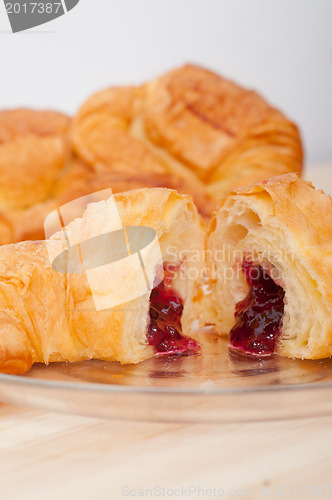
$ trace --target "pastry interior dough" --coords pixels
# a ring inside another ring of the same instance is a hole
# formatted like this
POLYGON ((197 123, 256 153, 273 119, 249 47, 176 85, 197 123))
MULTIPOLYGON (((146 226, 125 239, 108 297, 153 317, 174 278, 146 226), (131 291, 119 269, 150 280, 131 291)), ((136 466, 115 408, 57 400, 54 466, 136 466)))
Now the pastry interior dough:
MULTIPOLYGON (((210 266, 212 293, 214 307, 210 312, 210 320, 221 333, 235 332, 244 335, 248 330, 234 329, 240 327, 235 318, 236 309, 237 318, 253 298, 251 283, 245 279, 243 262, 248 263, 257 270, 259 265, 273 280, 273 293, 269 300, 277 299, 279 306, 283 296, 283 315, 278 327, 279 331, 275 349, 277 353, 290 357, 312 359, 326 358, 332 355, 332 198, 321 191, 315 190, 310 183, 300 179, 294 174, 287 174, 230 193, 221 204, 211 222, 209 230, 207 254, 210 266), (279 298, 274 294, 278 289, 279 298)), ((256 296, 254 307, 245 313, 251 315, 250 321, 255 321, 256 328, 266 311, 259 307, 256 296)))
MULTIPOLYGON (((54 234, 49 241, 32 242, 28 241, 0 247, 0 372, 22 374, 35 362, 76 361, 90 359, 115 360, 124 363, 136 363, 154 355, 156 351, 146 340, 149 326, 150 291, 126 304, 96 311, 86 273, 69 273, 56 271, 50 264, 49 250, 57 252, 67 249, 67 237, 71 245, 81 242, 82 233, 86 240, 103 233, 109 200, 89 204, 81 219, 76 219, 66 227, 66 234, 62 231, 54 234)), ((183 302, 181 321, 183 334, 188 335, 195 313, 194 300, 200 278, 202 262, 198 260, 191 261, 187 253, 195 250, 203 253, 204 233, 201 219, 189 196, 180 195, 174 191, 158 188, 129 191, 114 197, 123 227, 134 226, 147 226, 154 229, 158 235, 163 261, 177 270, 168 279, 168 284, 183 302), (192 270, 194 266, 196 270, 193 278, 192 270), (191 275, 186 271, 191 267, 191 275), (187 256, 181 254, 184 249, 187 256)), ((112 277, 109 272, 99 273, 98 287, 107 293, 112 287, 112 277)), ((137 276, 127 265, 122 291, 135 285, 137 276)), ((146 272, 153 281, 159 271, 151 260, 145 260, 146 272)))

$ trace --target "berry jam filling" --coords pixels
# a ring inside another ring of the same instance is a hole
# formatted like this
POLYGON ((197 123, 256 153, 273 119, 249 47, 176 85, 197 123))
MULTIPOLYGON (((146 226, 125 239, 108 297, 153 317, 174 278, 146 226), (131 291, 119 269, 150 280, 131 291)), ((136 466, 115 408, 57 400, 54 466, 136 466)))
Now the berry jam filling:
POLYGON ((261 266, 254 266, 250 261, 244 261, 242 269, 250 289, 247 297, 236 305, 235 315, 236 323, 230 333, 230 341, 231 347, 246 354, 266 356, 274 353, 276 343, 279 337, 284 311, 284 297, 285 293, 282 287, 278 286, 261 266))
POLYGON ((181 320, 183 309, 183 301, 169 285, 167 275, 152 291, 150 297, 150 324, 148 330, 147 338, 149 344, 154 346, 158 354, 176 354, 189 355, 194 354, 200 351, 200 347, 199 343, 192 339, 182 335, 181 320))

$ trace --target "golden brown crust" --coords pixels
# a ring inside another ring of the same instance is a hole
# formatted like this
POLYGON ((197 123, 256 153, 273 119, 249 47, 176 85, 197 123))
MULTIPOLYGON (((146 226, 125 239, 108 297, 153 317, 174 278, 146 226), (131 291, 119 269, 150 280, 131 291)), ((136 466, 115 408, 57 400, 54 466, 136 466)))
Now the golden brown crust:
POLYGON ((273 118, 258 126, 246 131, 225 160, 213 171, 209 184, 208 189, 211 194, 216 194, 221 191, 226 192, 272 177, 292 172, 299 174, 302 172, 303 154, 300 137, 296 126, 281 115, 273 118))
POLYGON ((226 155, 231 151, 234 144, 250 129, 265 122, 270 117, 280 118, 281 114, 271 108, 259 95, 252 91, 247 91, 234 83, 212 72, 193 65, 186 65, 185 67, 176 69, 148 85, 147 101, 145 107, 145 120, 147 133, 154 143, 168 150, 176 157, 192 167, 203 180, 211 176, 211 171, 218 166, 226 155))
MULTIPOLYGON (((28 370, 34 362, 77 361, 94 358, 106 360, 115 360, 125 363, 136 363, 154 355, 154 349, 148 345, 146 337, 149 313, 149 293, 111 308, 96 311, 90 287, 85 273, 58 273, 51 265, 48 250, 62 251, 68 247, 63 232, 54 235, 49 242, 24 242, 0 247, 0 372, 20 374, 28 370)), ((183 196, 166 189, 142 189, 114 195, 122 226, 146 226, 156 229, 164 261, 170 248, 178 255, 181 250, 193 248, 203 251, 204 235, 201 220, 189 196, 183 196)), ((107 216, 107 201, 89 205, 82 219, 77 219, 67 226, 66 233, 72 245, 76 244, 82 231, 87 239, 96 235, 96 226, 104 232, 107 216)), ((189 279, 185 273, 171 282, 185 302, 182 323, 184 333, 188 333, 192 318, 192 303, 198 279, 189 279)), ((137 268, 132 274, 127 260, 124 277, 126 284, 122 290, 115 289, 115 293, 128 293, 128 285, 137 284, 137 268)), ((111 289, 114 294, 114 276, 103 268, 98 286, 102 286, 103 291, 111 289)), ((146 273, 153 283, 157 270, 154 266, 152 256, 144 259, 146 273)), ((172 262, 184 266, 183 262, 172 262)))
POLYGON ((63 114, 51 111, 36 111, 25 109, 0 111, 0 216, 1 220, 0 229, 0 244, 16 241, 26 233, 28 235, 36 233, 37 237, 43 237, 43 220, 39 218, 38 229, 35 220, 29 218, 29 211, 36 212, 36 207, 45 202, 45 213, 57 179, 67 160, 68 154, 68 133, 71 120, 63 114))
POLYGON ((212 199, 207 211, 232 188, 286 172, 302 172, 302 149, 298 129, 281 113, 267 104, 256 92, 249 91, 218 75, 194 65, 187 65, 170 72, 143 86, 107 89, 94 95, 82 106, 73 122, 72 139, 75 152, 83 160, 99 172, 122 174, 125 179, 138 176, 163 179, 166 187, 176 187, 173 178, 180 178, 183 191, 192 194, 199 207, 206 205, 207 191, 212 199))
POLYGON ((311 183, 300 179, 294 174, 286 174, 230 193, 221 204, 210 224, 208 239, 212 285, 216 299, 215 304, 215 316, 211 321, 216 323, 220 331, 227 333, 233 325, 235 304, 241 300, 241 295, 245 290, 241 277, 230 280, 225 279, 225 268, 234 269, 238 264, 239 251, 243 258, 249 251, 257 263, 268 269, 273 269, 278 282, 285 290, 285 312, 278 352, 287 356, 314 359, 332 356, 332 198, 321 191, 315 190, 311 183), (217 250, 223 249, 225 256, 223 262, 217 263, 215 257, 217 250))
POLYGON ((67 116, 61 113, 53 111, 40 111, 23 108, 0 111, 0 144, 4 144, 12 141, 17 138, 30 135, 39 137, 64 136, 68 131, 70 120, 67 116))

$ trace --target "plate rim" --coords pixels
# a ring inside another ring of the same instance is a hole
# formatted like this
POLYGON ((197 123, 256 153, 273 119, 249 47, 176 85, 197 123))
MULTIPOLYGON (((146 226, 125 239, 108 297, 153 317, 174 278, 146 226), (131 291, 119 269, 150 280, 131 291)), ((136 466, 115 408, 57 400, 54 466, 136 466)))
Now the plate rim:
POLYGON ((108 384, 65 381, 59 380, 52 380, 36 378, 30 378, 20 375, 0 374, 0 390, 3 381, 6 385, 22 386, 46 389, 59 389, 69 391, 94 392, 114 394, 118 393, 133 394, 137 395, 148 394, 194 395, 207 396, 215 396, 262 393, 277 392, 292 392, 310 390, 321 390, 332 389, 332 381, 325 382, 297 384, 277 385, 265 385, 254 387, 218 388, 179 388, 149 387, 128 385, 108 384))

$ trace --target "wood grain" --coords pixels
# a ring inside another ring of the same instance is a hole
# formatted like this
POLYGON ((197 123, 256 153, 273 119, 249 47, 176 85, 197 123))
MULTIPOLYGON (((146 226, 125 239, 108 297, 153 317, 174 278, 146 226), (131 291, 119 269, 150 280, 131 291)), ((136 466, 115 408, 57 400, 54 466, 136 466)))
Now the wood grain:
MULTIPOLYGON (((106 421, 20 409, 3 404, 0 409, 0 446, 1 498, 10 499, 97 499, 125 499, 126 486, 136 490, 158 486, 168 488, 195 487, 227 490, 253 488, 255 495, 234 495, 239 498, 262 498, 261 487, 270 489, 270 498, 276 498, 277 488, 284 486, 302 488, 306 485, 331 487, 330 494, 324 498, 331 498, 332 484, 331 472, 332 460, 332 419, 328 417, 301 421, 267 422, 247 424, 201 425, 186 425, 106 421)), ((308 498, 308 494, 299 496, 295 498, 308 498)), ((201 497, 193 494, 191 498, 201 497)))

